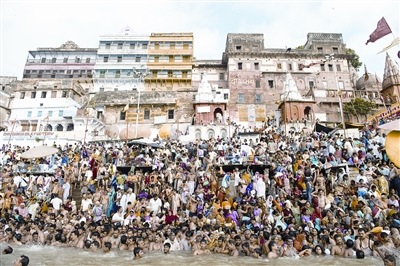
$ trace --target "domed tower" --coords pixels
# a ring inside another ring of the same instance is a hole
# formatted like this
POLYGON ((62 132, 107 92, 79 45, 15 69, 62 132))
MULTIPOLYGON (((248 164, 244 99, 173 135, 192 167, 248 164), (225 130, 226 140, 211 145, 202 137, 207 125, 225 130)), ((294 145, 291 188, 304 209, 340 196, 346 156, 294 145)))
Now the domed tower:
POLYGON ((356 88, 355 92, 355 96, 359 98, 363 98, 364 99, 374 101, 378 104, 381 103, 380 100, 380 96, 379 94, 382 88, 382 84, 379 77, 376 75, 371 73, 367 73, 368 77, 368 78, 365 82, 365 74, 364 74, 357 80, 355 88, 356 88))
POLYGON ((385 67, 382 85, 382 89, 381 93, 383 97, 386 104, 387 105, 391 105, 399 102, 400 90, 400 76, 399 71, 397 67, 393 62, 387 52, 386 57, 385 67))

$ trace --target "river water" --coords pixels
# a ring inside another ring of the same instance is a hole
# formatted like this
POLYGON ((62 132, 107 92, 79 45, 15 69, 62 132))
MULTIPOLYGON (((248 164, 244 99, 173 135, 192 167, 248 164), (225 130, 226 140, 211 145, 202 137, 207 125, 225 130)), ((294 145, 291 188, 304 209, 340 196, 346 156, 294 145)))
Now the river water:
MULTIPOLYGON (((145 252, 144 258, 134 261, 132 252, 126 251, 118 251, 107 253, 97 252, 97 253, 71 248, 24 246, 17 247, 13 246, 14 250, 13 254, 5 255, 0 254, 0 265, 3 266, 13 265, 14 260, 22 254, 27 255, 30 259, 29 266, 36 266, 59 265, 63 266, 98 265, 106 266, 123 265, 173 265, 177 266, 184 265, 208 266, 215 265, 238 265, 242 266, 251 265, 264 265, 281 266, 285 265, 318 266, 326 265, 333 266, 340 266, 344 265, 349 266, 364 265, 362 266, 379 265, 383 265, 382 260, 377 258, 367 258, 363 259, 332 257, 312 257, 296 259, 297 258, 281 258, 273 260, 269 260, 264 257, 257 259, 249 257, 233 257, 226 255, 216 254, 193 256, 191 252, 186 252, 176 251, 166 255, 160 252, 145 252)), ((7 246, 5 243, 0 243, 1 251, 7 246)))

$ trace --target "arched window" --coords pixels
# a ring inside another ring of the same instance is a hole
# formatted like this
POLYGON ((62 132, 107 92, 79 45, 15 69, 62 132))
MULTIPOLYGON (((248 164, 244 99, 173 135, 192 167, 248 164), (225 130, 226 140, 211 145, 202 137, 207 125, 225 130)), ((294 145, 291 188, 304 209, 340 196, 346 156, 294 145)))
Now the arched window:
POLYGON ((56 127, 56 131, 63 131, 63 126, 60 124, 59 123, 56 127))
POLYGON ((52 125, 48 124, 46 128, 45 127, 45 131, 53 131, 53 129, 52 125))
POLYGON ((73 131, 74 129, 74 124, 70 123, 72 124, 68 124, 67 127, 66 131, 73 131))

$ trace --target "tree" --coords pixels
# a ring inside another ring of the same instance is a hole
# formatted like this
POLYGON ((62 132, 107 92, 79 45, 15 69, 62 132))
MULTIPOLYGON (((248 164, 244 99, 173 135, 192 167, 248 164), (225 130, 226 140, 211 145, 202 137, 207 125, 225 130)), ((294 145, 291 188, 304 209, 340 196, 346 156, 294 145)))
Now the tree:
POLYGON ((376 108, 376 104, 370 101, 362 99, 363 98, 353 98, 355 99, 351 99, 350 103, 345 103, 344 106, 344 111, 349 114, 354 115, 358 118, 356 119, 359 120, 359 115, 367 115, 371 113, 372 113, 372 109, 376 108))
POLYGON ((349 55, 353 55, 351 59, 349 61, 350 65, 352 65, 357 72, 362 65, 362 61, 361 63, 360 60, 359 56, 353 49, 349 48, 346 47, 346 44, 344 44, 345 49, 345 53, 349 55))
POLYGON ((297 49, 304 49, 304 45, 300 45, 295 48, 297 49))

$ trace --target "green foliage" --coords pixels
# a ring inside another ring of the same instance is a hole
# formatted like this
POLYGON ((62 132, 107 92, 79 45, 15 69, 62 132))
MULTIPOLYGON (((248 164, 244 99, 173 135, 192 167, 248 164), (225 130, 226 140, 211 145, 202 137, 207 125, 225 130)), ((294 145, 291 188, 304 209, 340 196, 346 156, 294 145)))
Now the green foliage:
POLYGON ((344 44, 345 48, 345 53, 349 55, 354 55, 351 57, 353 58, 349 60, 350 65, 352 65, 355 69, 357 72, 362 65, 362 61, 361 63, 359 55, 353 50, 353 49, 345 47, 347 46, 345 45, 344 44))
POLYGON ((300 45, 295 48, 297 49, 304 49, 304 45, 300 45))
POLYGON ((360 114, 365 115, 372 113, 372 109, 376 108, 376 104, 367 100, 365 100, 361 98, 355 98, 350 100, 352 101, 349 103, 345 103, 344 106, 344 111, 350 114, 358 116, 356 115, 360 114))

